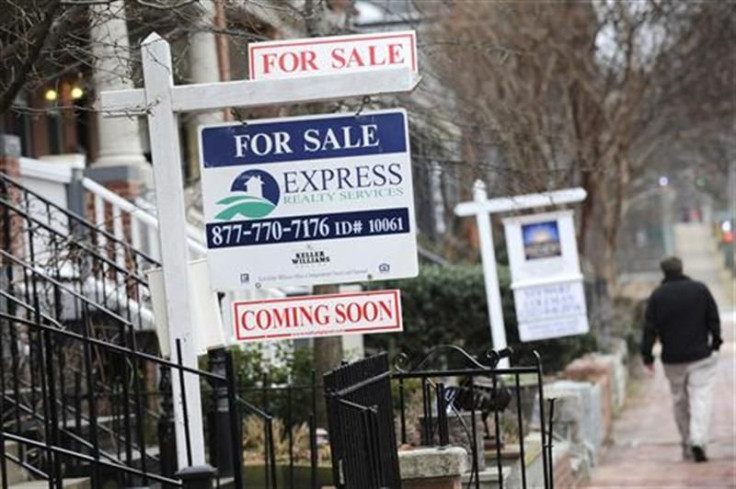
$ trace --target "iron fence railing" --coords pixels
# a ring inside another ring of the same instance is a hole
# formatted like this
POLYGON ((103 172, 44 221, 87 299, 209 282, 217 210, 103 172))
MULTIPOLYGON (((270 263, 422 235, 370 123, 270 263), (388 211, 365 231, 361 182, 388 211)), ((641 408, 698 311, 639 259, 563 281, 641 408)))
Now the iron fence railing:
MULTIPOLYGON (((253 385, 238 387, 238 401, 249 405, 243 413, 244 416, 254 416, 262 423, 263 441, 260 450, 266 463, 262 466, 263 477, 258 477, 260 484, 253 486, 260 489, 276 489, 280 487, 292 489, 317 489, 332 485, 332 479, 321 461, 320 448, 326 440, 320 441, 318 430, 318 403, 323 402, 322 394, 323 386, 317 379, 315 372, 311 371, 306 382, 295 382, 273 383, 269 375, 265 374, 253 385)), ((255 447, 245 446, 246 450, 253 455, 255 447)))
POLYGON ((540 416, 542 472, 544 489, 554 489, 551 422, 555 400, 549 400, 549 412, 545 413, 542 364, 539 355, 534 351, 532 365, 497 368, 499 360, 507 356, 518 361, 510 348, 500 352, 490 351, 483 361, 474 358, 457 346, 441 346, 432 350, 417 361, 412 363, 407 355, 400 355, 395 359, 393 373, 389 370, 385 354, 341 367, 327 376, 325 393, 330 411, 330 424, 336 487, 354 489, 400 488, 398 465, 385 454, 396 454, 396 441, 384 436, 394 431, 391 382, 398 383, 398 413, 399 439, 402 445, 409 444, 408 425, 420 425, 420 436, 417 444, 424 446, 447 446, 452 443, 462 445, 468 450, 471 468, 467 487, 481 488, 480 475, 486 452, 486 440, 492 440, 499 489, 504 489, 501 414, 513 404, 516 425, 518 430, 520 482, 522 488, 527 488, 527 465, 525 449, 525 416, 522 410, 521 376, 533 376, 540 416), (409 384, 418 380, 421 414, 410 423, 407 414, 409 384), (461 428, 453 440, 449 424, 452 419, 461 428), (487 428, 486 418, 493 415, 493 430, 487 428), (468 421, 463 417, 463 413, 470 415, 468 421))
MULTIPOLYGON (((0 413, 2 417, 1 442, 12 441, 18 445, 17 454, 6 453, 0 459, 3 487, 7 487, 7 463, 18 464, 35 477, 48 480, 49 488, 61 488, 64 477, 89 476, 95 489, 112 480, 124 487, 160 483, 166 486, 182 485, 175 475, 175 452, 169 372, 178 382, 185 375, 195 375, 224 393, 229 425, 237 428, 238 409, 231 359, 226 357, 221 375, 189 368, 159 357, 155 341, 144 347, 139 337, 151 328, 150 292, 143 272, 159 264, 126 242, 0 174, 0 281, 0 413)), ((240 434, 234 429, 221 430, 232 448, 230 466, 240 467, 240 434)), ((242 473, 235 469, 230 475, 233 483, 242 488, 242 473)))
MULTIPOLYGON (((225 376, 182 366, 180 361, 174 362, 137 350, 132 334, 128 342, 112 343, 98 336, 90 319, 75 328, 68 328, 40 310, 37 304, 31 307, 3 292, 4 302, 12 312, 0 312, 0 351, 26 338, 30 348, 28 361, 22 363, 16 358, 0 361, 0 410, 3 414, 2 438, 18 443, 22 450, 17 460, 9 460, 31 470, 37 476, 46 476, 50 489, 61 488, 64 477, 90 475, 93 488, 101 487, 113 480, 121 487, 144 486, 153 482, 177 487, 182 483, 175 477, 171 463, 166 464, 175 448, 172 429, 171 393, 167 386, 170 371, 176 381, 181 381, 185 375, 195 375, 219 389, 224 389, 230 426, 236 426, 239 409, 236 402, 235 378, 230 357, 225 358, 225 376), (152 433, 146 425, 144 406, 149 401, 144 394, 143 385, 155 381, 145 376, 155 368, 163 382, 156 396, 160 415, 156 420, 159 426, 168 423, 170 428, 152 433), (65 374, 76 378, 71 386, 65 383, 65 374), (150 446, 158 447, 157 453, 148 453, 150 446)), ((229 430, 229 441, 221 439, 219 443, 230 443, 233 467, 240 467, 240 436, 237 430, 229 430)), ((242 487, 242 474, 236 469, 231 475, 237 488, 242 487)), ((31 284, 47 277, 31 271, 31 284)), ((91 318, 89 303, 85 303, 85 317, 91 318)), ((4 250, 0 250, 3 259, 11 259, 4 250)), ((188 442, 184 449, 191 454, 191 447, 188 442)))
MULTIPOLYGON (((79 462, 94 458, 91 476, 99 482, 101 465, 111 470, 121 464, 129 468, 116 475, 124 477, 121 483, 130 484, 130 474, 138 475, 144 484, 147 479, 163 481, 150 467, 160 461, 159 454, 147 453, 151 435, 146 433, 147 425, 162 418, 170 417, 170 413, 155 414, 153 420, 146 419, 153 411, 145 408, 150 399, 145 395, 144 385, 152 386, 156 380, 149 374, 156 368, 165 379, 167 369, 174 369, 175 375, 194 374, 210 382, 234 384, 233 378, 197 371, 137 349, 133 325, 121 316, 73 292, 62 284, 33 269, 4 250, 0 250, 0 256, 5 263, 12 263, 24 271, 34 295, 31 304, 16 298, 8 291, 0 291, 5 306, 0 314, 0 350, 11 352, 0 364, 0 385, 4 435, 25 447, 38 449, 43 442, 43 456, 36 456, 39 469, 58 480, 67 472, 79 469, 79 462), (73 324, 59 322, 39 305, 38 287, 44 282, 53 284, 54 296, 73 295, 82 311, 81 321, 73 324), (112 338, 103 330, 117 327, 119 334, 112 338), (25 346, 28 350, 23 360, 19 346, 25 346), (68 458, 62 468, 59 458, 68 458)), ((172 448, 173 440, 155 440, 154 446, 172 448)), ((170 392, 160 392, 158 396, 170 396, 170 392)))

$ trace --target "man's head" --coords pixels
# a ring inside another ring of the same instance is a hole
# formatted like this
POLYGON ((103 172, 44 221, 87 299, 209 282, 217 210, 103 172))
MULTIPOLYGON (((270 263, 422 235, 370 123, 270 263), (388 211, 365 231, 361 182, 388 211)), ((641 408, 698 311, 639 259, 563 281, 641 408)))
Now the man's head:
POLYGON ((683 274, 683 265, 681 259, 674 256, 663 259, 660 264, 660 267, 666 278, 667 277, 675 277, 679 276, 683 274))

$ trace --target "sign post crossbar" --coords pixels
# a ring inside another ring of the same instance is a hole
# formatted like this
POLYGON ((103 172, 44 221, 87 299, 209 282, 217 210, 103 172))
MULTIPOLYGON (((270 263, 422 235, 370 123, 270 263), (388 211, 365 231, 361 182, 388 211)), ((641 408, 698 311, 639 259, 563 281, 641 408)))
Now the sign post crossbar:
MULTIPOLYGON (((335 100, 372 95, 412 92, 420 80, 420 76, 407 68, 382 68, 378 70, 356 73, 333 74, 310 76, 308 81, 300 78, 271 79, 265 80, 243 80, 227 82, 183 85, 174 85, 170 86, 172 110, 179 112, 213 110, 234 107, 253 107, 335 100)), ((145 115, 160 102, 155 99, 149 101, 144 88, 101 92, 100 107, 107 117, 129 117, 133 115, 145 115)), ((143 50, 150 44, 150 37, 143 44, 143 50)))
MULTIPOLYGON (((211 110, 229 107, 250 107, 341 99, 350 97, 409 92, 419 83, 419 76, 409 68, 381 68, 364 72, 310 76, 309 80, 297 78, 256 81, 252 80, 175 86, 173 82, 173 68, 169 43, 153 32, 141 44, 145 88, 102 92, 98 108, 108 117, 147 116, 158 205, 159 233, 163 265, 164 288, 167 299, 170 351, 176 352, 177 341, 181 343, 182 363, 188 367, 196 367, 197 360, 192 307, 188 300, 189 276, 183 191, 183 180, 178 129, 178 112, 211 110)), ((178 382, 173 382, 178 464, 180 468, 190 464, 199 465, 204 463, 204 443, 199 380, 195 375, 185 374, 186 395, 184 399, 178 382), (191 445, 191 462, 187 453, 184 424, 184 402, 187 407, 191 445)))

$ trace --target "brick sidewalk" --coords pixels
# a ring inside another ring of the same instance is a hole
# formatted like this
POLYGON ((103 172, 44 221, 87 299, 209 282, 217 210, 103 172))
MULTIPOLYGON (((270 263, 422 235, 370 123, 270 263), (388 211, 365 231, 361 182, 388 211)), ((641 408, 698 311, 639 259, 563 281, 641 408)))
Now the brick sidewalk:
POLYGON ((668 385, 661 366, 658 361, 654 378, 642 377, 636 395, 629 399, 623 412, 614 425, 613 445, 606 449, 586 488, 591 489, 633 488, 662 489, 732 489, 736 488, 736 444, 734 372, 736 365, 736 344, 734 336, 736 310, 721 311, 725 343, 720 354, 720 371, 715 391, 714 408, 711 424, 711 441, 707 451, 710 462, 701 464, 683 461, 676 427, 672 411, 668 385))

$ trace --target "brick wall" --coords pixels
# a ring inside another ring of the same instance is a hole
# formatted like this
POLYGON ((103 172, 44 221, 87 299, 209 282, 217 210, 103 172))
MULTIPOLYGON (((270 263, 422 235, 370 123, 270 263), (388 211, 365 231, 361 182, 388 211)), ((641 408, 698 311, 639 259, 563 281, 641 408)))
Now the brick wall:
POLYGON ((572 469, 572 460, 569 452, 564 454, 561 458, 556 461, 553 472, 554 476, 554 487, 564 489, 575 489, 580 481, 576 477, 572 469))
POLYGON ((612 367, 609 363, 602 359, 589 355, 574 361, 566 367, 564 374, 567 379, 578 381, 584 381, 597 383, 601 386, 602 402, 602 412, 604 439, 609 439, 612 434, 614 409, 612 367))
MULTIPOLYGON (((140 186, 138 182, 132 181, 118 181, 114 182, 98 182, 103 186, 120 196, 131 201, 136 199, 140 194, 140 186)), ((86 192, 85 197, 86 217, 90 222, 95 222, 95 208, 94 195, 86 192)), ((101 228, 110 233, 114 233, 112 209, 110 205, 105 205, 104 214, 105 227, 101 228)), ((125 236, 130 240, 130 221, 128 217, 124 215, 123 220, 125 236)))
POLYGON ((416 479, 402 480, 402 489, 462 489, 460 476, 456 476, 452 477, 442 477, 430 478, 416 479))
MULTIPOLYGON (((8 251, 17 256, 23 251, 23 222, 20 216, 9 211, 7 214, 7 223, 6 220, 6 215, 4 211, 0 215, 0 245, 4 250, 8 251)), ((17 136, 5 135, 0 135, 0 172, 17 181, 20 179, 20 166, 19 162, 20 150, 20 141, 17 136)), ((2 185, 0 188, 0 194, 2 194, 2 199, 13 203, 17 203, 21 201, 21 195, 19 190, 11 186, 2 185)))

